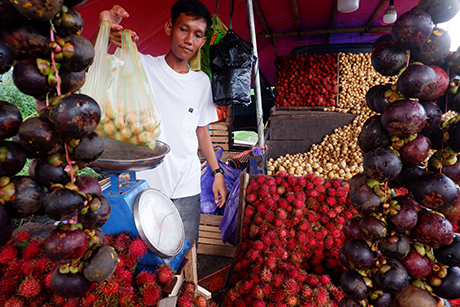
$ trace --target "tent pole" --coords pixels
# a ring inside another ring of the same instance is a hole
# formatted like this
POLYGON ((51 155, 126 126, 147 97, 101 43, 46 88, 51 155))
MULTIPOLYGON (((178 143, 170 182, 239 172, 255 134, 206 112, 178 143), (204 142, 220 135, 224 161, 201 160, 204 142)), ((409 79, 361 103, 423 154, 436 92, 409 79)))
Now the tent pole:
POLYGON ((265 146, 264 131, 263 112, 261 95, 261 91, 259 69, 259 64, 257 46, 255 25, 254 18, 253 0, 247 0, 248 6, 248 23, 251 41, 253 45, 253 53, 257 58, 256 64, 254 66, 254 88, 255 92, 256 112, 257 119, 258 139, 259 137, 258 145, 262 147, 265 146))

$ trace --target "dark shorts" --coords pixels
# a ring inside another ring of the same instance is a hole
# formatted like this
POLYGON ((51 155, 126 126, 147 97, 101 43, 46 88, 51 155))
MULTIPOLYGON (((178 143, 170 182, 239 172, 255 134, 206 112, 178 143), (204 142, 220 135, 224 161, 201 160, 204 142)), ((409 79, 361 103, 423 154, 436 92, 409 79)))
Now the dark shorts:
POLYGON ((175 199, 171 199, 175 205, 179 212, 182 219, 183 224, 185 233, 185 240, 195 241, 197 244, 198 240, 199 226, 201 209, 200 202, 200 194, 198 194, 193 196, 175 199))

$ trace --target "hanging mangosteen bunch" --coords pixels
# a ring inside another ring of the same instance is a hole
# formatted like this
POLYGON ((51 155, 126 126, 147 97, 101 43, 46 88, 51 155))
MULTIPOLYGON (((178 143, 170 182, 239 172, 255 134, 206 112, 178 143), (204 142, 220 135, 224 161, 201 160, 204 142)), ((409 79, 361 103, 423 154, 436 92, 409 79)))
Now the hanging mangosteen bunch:
POLYGON ((342 274, 340 283, 345 295, 338 306, 392 306, 396 307, 417 306, 450 306, 448 300, 460 298, 460 234, 455 233, 458 221, 460 171, 458 158, 460 134, 457 130, 459 115, 447 120, 442 115, 448 111, 459 112, 457 93, 458 52, 450 52, 450 38, 447 32, 435 25, 453 18, 460 8, 458 0, 420 0, 418 6, 400 16, 393 26, 391 34, 380 37, 373 45, 372 63, 376 71, 386 76, 399 76, 395 84, 383 84, 372 87, 366 94, 366 104, 378 114, 369 118, 364 124, 358 139, 358 143, 363 153, 363 172, 356 175, 349 181, 351 203, 360 214, 346 222, 343 229, 348 241, 340 251, 340 261, 349 269, 342 274))
POLYGON ((13 64, 13 81, 19 90, 37 99, 38 116, 23 119, 17 107, 7 101, 0 101, 0 235, 0 247, 7 242, 12 233, 11 219, 27 217, 33 215, 43 215, 60 222, 46 239, 43 247, 46 255, 52 262, 59 265, 51 277, 51 286, 55 293, 64 298, 79 297, 89 289, 92 283, 106 280, 115 270, 118 260, 117 253, 112 247, 104 245, 104 235, 100 229, 110 216, 110 205, 107 198, 103 196, 98 181, 91 177, 77 174, 80 170, 100 156, 104 150, 103 139, 94 131, 100 120, 101 111, 97 102, 89 96, 76 93, 85 82, 85 71, 93 61, 94 51, 91 43, 80 35, 83 24, 81 16, 74 7, 85 1, 52 0, 34 1, 21 0, 17 1, 0 1, 0 56, 1 73, 6 73, 13 64), (17 175, 25 165, 27 159, 31 159, 28 176, 17 175))

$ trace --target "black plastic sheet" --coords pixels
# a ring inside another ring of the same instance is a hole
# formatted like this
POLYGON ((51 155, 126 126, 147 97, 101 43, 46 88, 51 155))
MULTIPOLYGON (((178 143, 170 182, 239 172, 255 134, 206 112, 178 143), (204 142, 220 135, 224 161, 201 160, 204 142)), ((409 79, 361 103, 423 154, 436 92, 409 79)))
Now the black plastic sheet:
POLYGON ((247 106, 251 103, 251 82, 252 70, 258 58, 253 55, 253 45, 243 39, 230 28, 220 43, 210 46, 210 63, 212 75, 212 88, 215 105, 224 106, 234 104, 239 104, 247 106))

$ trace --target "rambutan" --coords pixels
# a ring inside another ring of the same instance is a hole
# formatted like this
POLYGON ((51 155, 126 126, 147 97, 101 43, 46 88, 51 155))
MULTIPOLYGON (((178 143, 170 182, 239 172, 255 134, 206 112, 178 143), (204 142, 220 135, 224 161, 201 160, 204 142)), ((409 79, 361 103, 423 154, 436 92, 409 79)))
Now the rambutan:
POLYGON ((42 285, 40 281, 34 278, 30 277, 26 277, 19 286, 18 289, 18 295, 19 295, 28 299, 36 297, 42 290, 42 285))
POLYGON ((275 213, 272 211, 267 211, 264 216, 264 220, 268 222, 272 222, 273 221, 275 217, 275 213))
POLYGON ((278 218, 284 220, 288 217, 288 213, 282 208, 278 208, 275 213, 278 218))
POLYGON ((278 288, 282 286, 283 282, 283 278, 279 275, 274 275, 272 281, 272 285, 276 288, 278 288))
POLYGON ((174 273, 174 272, 171 267, 165 264, 161 264, 156 272, 157 274, 157 278, 159 283, 164 285, 168 284, 172 281, 174 273))
POLYGON ((244 280, 242 283, 242 289, 244 292, 242 293, 250 293, 250 290, 251 292, 255 285, 255 284, 253 280, 244 280))
POLYGON ((280 195, 278 194, 273 194, 272 193, 271 198, 273 201, 273 205, 269 207, 268 206, 266 207, 270 210, 273 210, 275 208, 276 204, 280 199, 280 195))
POLYGON ((287 202, 291 204, 296 198, 294 193, 290 192, 288 194, 287 192, 285 196, 287 201, 287 202))
POLYGON ((292 203, 293 207, 299 209, 303 208, 305 205, 305 204, 304 200, 303 200, 299 198, 295 198, 293 202, 292 203))
POLYGON ((330 233, 333 238, 341 238, 343 236, 343 232, 338 229, 332 229, 330 233))
POLYGON ((256 180, 258 184, 261 184, 265 183, 266 179, 266 176, 261 174, 259 174, 258 176, 257 174, 256 180))
POLYGON ((0 253, 0 263, 3 264, 7 264, 16 257, 17 257, 18 253, 18 251, 15 246, 9 245, 3 248, 0 253))
POLYGON ((318 276, 319 281, 324 285, 330 285, 331 283, 331 278, 327 275, 322 275, 318 276))
MULTIPOLYGON (((265 211, 263 213, 264 213, 269 210, 270 211, 271 211, 275 210, 277 206, 273 198, 273 197, 268 196, 270 197, 265 197, 263 200, 263 204, 265 208, 265 211)), ((259 213, 262 213, 262 210, 259 207, 259 213)), ((273 194, 276 195, 278 194, 273 194)))
POLYGON ((203 296, 199 295, 198 295, 195 300, 195 302, 194 302, 196 307, 206 307, 208 306, 208 302, 207 301, 203 296))
POLYGON ((286 305, 291 307, 296 306, 297 306, 298 302, 298 297, 296 296, 288 296, 286 299, 286 305))
POLYGON ((271 258, 266 258, 265 261, 265 266, 270 270, 274 269, 276 265, 276 260, 277 259, 269 257, 271 258))
POLYGON ((313 292, 312 288, 308 285, 303 285, 300 293, 302 298, 305 300, 311 299, 313 296, 313 292))
POLYGON ((327 237, 324 242, 325 248, 330 249, 332 246, 333 248, 334 242, 334 241, 331 237, 327 237))
POLYGON ((252 306, 255 307, 266 307, 265 301, 264 301, 260 299, 255 301, 254 301, 252 306))
POLYGON ((81 298, 81 302, 82 306, 89 307, 93 306, 98 300, 99 298, 97 294, 95 293, 88 293, 81 298))
POLYGON ((31 242, 23 249, 22 254, 22 258, 25 259, 32 259, 36 257, 40 252, 42 247, 35 242, 31 242))
POLYGON ((330 306, 329 303, 329 296, 327 292, 323 287, 319 286, 320 287, 316 287, 313 291, 313 295, 314 299, 318 304, 318 306, 330 306))
POLYGON ((253 224, 258 225, 260 225, 264 220, 262 216, 258 214, 256 214, 253 219, 253 224))
POLYGON ((133 255, 135 257, 139 259, 143 257, 147 252, 148 249, 146 245, 140 237, 137 237, 132 240, 129 246, 129 253, 133 255))
POLYGON ((133 279, 133 275, 131 271, 128 270, 123 268, 124 269, 118 270, 116 270, 115 273, 118 279, 119 278, 121 281, 131 284, 133 279))
POLYGON ((179 297, 177 301, 177 306, 180 307, 192 307, 194 302, 193 299, 191 302, 189 298, 185 297, 179 297))
POLYGON ((314 288, 315 287, 320 283, 320 279, 319 278, 316 274, 311 273, 306 276, 306 280, 305 280, 308 285, 314 288))
POLYGON ((259 300, 261 300, 263 298, 264 294, 261 286, 260 285, 256 285, 251 291, 251 295, 254 299, 259 300))
POLYGON ((312 189, 307 192, 307 196, 313 198, 317 198, 319 196, 319 192, 317 190, 313 189, 312 189))
POLYGON ((247 194, 246 201, 250 203, 252 203, 257 199, 257 195, 254 193, 249 193, 251 194, 247 194))
MULTIPOLYGON (((336 205, 336 199, 333 197, 328 197, 327 196, 326 201, 328 204, 328 205, 332 206, 336 205)), ((335 215, 335 212, 334 211, 330 211, 330 212, 334 212, 335 215)))
POLYGON ((257 212, 259 215, 263 215, 267 212, 267 208, 265 204, 266 203, 261 203, 257 208, 257 212))
POLYGON ((27 232, 22 231, 22 232, 17 233, 13 238, 13 242, 17 242, 30 241, 30 234, 27 232))
POLYGON ((325 200, 325 195, 321 193, 316 197, 317 202, 321 203, 322 202, 325 200))
POLYGON ((278 289, 277 291, 276 289, 272 296, 272 298, 276 301, 284 301, 286 297, 286 296, 285 292, 281 289, 278 289))
POLYGON ((285 291, 290 295, 296 295, 300 290, 300 286, 297 281, 293 278, 288 278, 284 283, 283 288, 284 286, 285 291))
POLYGON ((143 300, 147 307, 148 306, 155 306, 159 300, 161 295, 161 291, 158 285, 154 283, 150 283, 146 285, 142 291, 142 296, 143 300))
POLYGON ((117 295, 118 291, 119 293, 120 286, 118 282, 114 278, 110 278, 104 282, 101 282, 99 286, 99 291, 100 291, 102 295, 104 295, 108 298, 112 298, 117 295))
POLYGON ((137 286, 141 286, 148 283, 156 283, 157 279, 155 274, 149 271, 143 270, 136 275, 135 279, 135 283, 137 286))
POLYGON ((282 178, 286 178, 288 174, 286 171, 279 171, 277 175, 278 177, 282 178))
POLYGON ((339 197, 346 197, 348 194, 348 190, 342 187, 338 187, 336 191, 336 195, 339 197))
POLYGON ((25 306, 25 305, 24 301, 20 298, 16 296, 14 296, 10 298, 5 302, 4 307, 21 307, 25 306))
POLYGON ((315 184, 316 185, 322 185, 324 181, 323 178, 317 175, 314 175, 312 179, 312 180, 315 184))
POLYGON ((280 198, 280 200, 278 202, 278 207, 285 210, 288 206, 288 202, 287 202, 286 198, 280 198))
POLYGON ((270 194, 268 188, 269 187, 263 188, 263 187, 259 189, 258 194, 260 198, 264 198, 268 196, 270 194))

